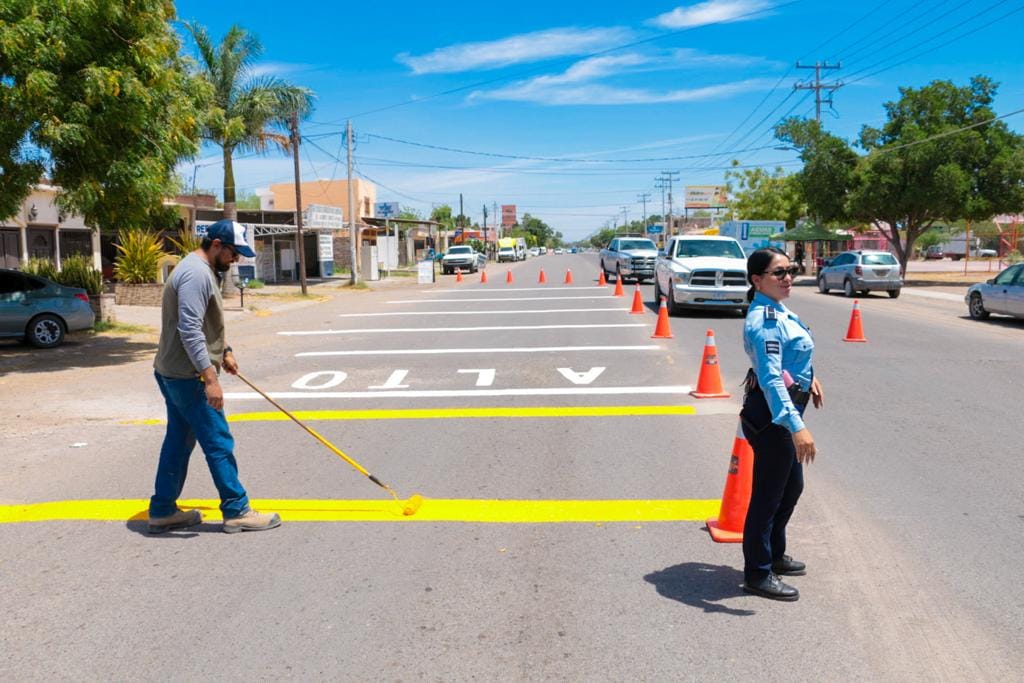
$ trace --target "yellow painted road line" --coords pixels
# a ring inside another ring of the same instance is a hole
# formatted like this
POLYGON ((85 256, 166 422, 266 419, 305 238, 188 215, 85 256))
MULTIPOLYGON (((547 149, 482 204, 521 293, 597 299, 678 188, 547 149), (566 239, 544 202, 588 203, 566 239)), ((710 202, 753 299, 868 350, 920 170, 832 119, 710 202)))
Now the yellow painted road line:
MULTIPOLYGON (((624 417, 647 416, 688 416, 698 414, 693 405, 637 405, 633 406, 573 406, 551 407, 492 407, 470 408, 404 409, 358 410, 323 410, 291 411, 298 419, 312 421, 405 420, 487 418, 548 418, 571 417, 624 417)), ((290 419, 282 413, 273 411, 230 414, 227 418, 229 422, 253 422, 286 421, 290 419)), ((161 419, 138 419, 121 422, 128 425, 158 425, 166 423, 161 419)))
MULTIPOLYGON (((720 500, 493 500, 425 498, 417 514, 407 517, 402 515, 400 505, 390 500, 286 500, 268 499, 251 501, 254 507, 265 512, 277 512, 285 522, 423 522, 512 523, 582 523, 703 521, 719 513, 720 500)), ((76 500, 0 506, 0 524, 57 521, 143 521, 147 519, 148 499, 130 500, 76 500)), ((181 509, 200 509, 208 520, 221 520, 217 500, 180 500, 181 509)))
MULTIPOLYGON (((322 410, 292 411, 297 418, 304 420, 385 420, 491 418, 536 418, 645 416, 694 415, 697 410, 692 406, 653 406, 576 406, 554 407, 496 407, 462 408, 366 410, 322 410)), ((227 417, 230 422, 288 421, 288 417, 281 412, 268 411, 233 414, 227 417)))

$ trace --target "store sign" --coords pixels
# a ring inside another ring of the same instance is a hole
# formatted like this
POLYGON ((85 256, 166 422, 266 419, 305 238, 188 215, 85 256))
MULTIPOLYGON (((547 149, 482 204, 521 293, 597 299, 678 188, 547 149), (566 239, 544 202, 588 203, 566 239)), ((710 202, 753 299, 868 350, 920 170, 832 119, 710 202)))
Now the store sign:
POLYGON ((329 233, 318 233, 318 248, 319 260, 326 262, 333 262, 334 258, 333 243, 333 236, 329 233))
POLYGON ((310 228, 324 228, 336 230, 343 228, 345 224, 344 213, 342 208, 324 205, 311 204, 304 212, 304 224, 310 228))
POLYGON ((501 205, 501 214, 502 226, 512 226, 517 224, 517 209, 516 205, 501 205))
POLYGON ((374 204, 376 217, 389 219, 390 218, 396 218, 400 211, 399 202, 383 202, 374 204))
POLYGON ((727 188, 724 186, 685 186, 685 207, 688 209, 702 209, 725 208, 728 206, 728 199, 727 188))

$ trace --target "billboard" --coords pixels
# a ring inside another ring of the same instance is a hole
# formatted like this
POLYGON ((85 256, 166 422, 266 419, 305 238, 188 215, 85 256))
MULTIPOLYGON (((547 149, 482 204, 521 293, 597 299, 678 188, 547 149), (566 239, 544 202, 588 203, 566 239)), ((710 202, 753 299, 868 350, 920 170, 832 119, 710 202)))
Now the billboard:
POLYGON ((516 205, 501 205, 501 222, 502 226, 514 226, 517 222, 517 209, 516 205))
POLYGON ((688 209, 701 209, 724 208, 728 206, 727 186, 685 186, 685 207, 688 209))
POLYGON ((785 242, 771 239, 772 235, 785 231, 785 221, 729 221, 722 224, 719 228, 719 235, 735 238, 740 243, 744 253, 748 256, 755 250, 772 246, 785 250, 785 242))

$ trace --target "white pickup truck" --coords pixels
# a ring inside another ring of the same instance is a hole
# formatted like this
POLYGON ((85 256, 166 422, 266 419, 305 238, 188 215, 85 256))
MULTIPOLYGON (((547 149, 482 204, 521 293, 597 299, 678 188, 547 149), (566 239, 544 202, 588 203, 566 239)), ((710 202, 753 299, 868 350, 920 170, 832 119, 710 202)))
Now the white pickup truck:
POLYGON ((696 235, 683 235, 670 238, 664 251, 659 253, 656 265, 654 290, 656 301, 665 295, 669 313, 673 315, 680 313, 682 309, 735 308, 745 315, 748 305, 746 294, 749 286, 746 279, 746 258, 740 244, 732 237, 696 235))
POLYGON ((607 247, 600 251, 600 267, 608 279, 618 278, 624 282, 627 277, 638 283, 654 277, 654 269, 658 251, 656 246, 649 238, 617 237, 612 240, 607 247))

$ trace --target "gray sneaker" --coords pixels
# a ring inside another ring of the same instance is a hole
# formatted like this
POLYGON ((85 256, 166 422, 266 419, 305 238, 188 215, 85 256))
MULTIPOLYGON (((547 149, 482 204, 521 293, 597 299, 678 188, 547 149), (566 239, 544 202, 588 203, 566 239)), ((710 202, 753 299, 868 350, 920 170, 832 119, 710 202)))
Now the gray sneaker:
POLYGON ((236 533, 244 531, 258 531, 272 529, 281 525, 281 519, 277 513, 260 513, 251 509, 242 515, 231 519, 225 520, 223 524, 223 531, 226 533, 236 533))
POLYGON ((163 517, 149 518, 148 523, 148 531, 152 534, 158 534, 173 530, 186 528, 202 523, 202 516, 199 510, 177 510, 173 515, 163 517))

